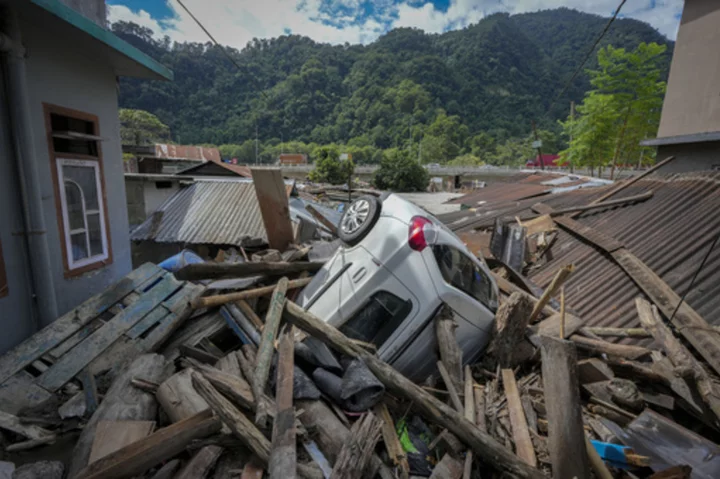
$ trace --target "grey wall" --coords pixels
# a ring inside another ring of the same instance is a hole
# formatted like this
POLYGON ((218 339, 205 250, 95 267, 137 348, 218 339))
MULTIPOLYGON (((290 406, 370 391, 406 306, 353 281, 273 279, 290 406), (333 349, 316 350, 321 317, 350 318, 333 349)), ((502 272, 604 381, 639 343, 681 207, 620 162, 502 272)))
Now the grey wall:
POLYGON ((658 134, 658 138, 699 133, 720 131, 720 27, 720 3, 716 0, 685 0, 685 4, 673 56, 658 134))
POLYGON ((106 27, 106 9, 105 0, 59 0, 63 3, 88 18, 102 27, 106 27))
POLYGON ((48 35, 42 27, 23 23, 21 27, 24 43, 27 49, 27 69, 30 109, 33 125, 33 134, 36 146, 36 159, 42 178, 41 187, 50 247, 55 253, 52 273, 56 288, 56 297, 59 313, 66 312, 95 294, 104 290, 131 270, 131 259, 127 210, 119 129, 116 78, 109 65, 100 58, 91 58, 63 43, 63 39, 48 35), (48 103, 96 115, 99 120, 99 135, 107 140, 101 142, 113 263, 105 267, 71 279, 65 278, 62 259, 50 160, 47 144, 43 103, 48 103))
POLYGON ((4 97, 5 85, 0 68, 0 239, 8 284, 8 295, 0 299, 0 352, 3 352, 20 342, 35 331, 35 321, 32 301, 30 293, 30 281, 25 242, 22 233, 24 229, 18 185, 16 178, 16 168, 7 125, 7 103, 4 97))
POLYGON ((662 146, 658 147, 657 159, 660 161, 670 156, 675 156, 675 159, 660 169, 660 173, 676 173, 693 171, 716 170, 720 170, 720 142, 707 142, 702 143, 662 146))

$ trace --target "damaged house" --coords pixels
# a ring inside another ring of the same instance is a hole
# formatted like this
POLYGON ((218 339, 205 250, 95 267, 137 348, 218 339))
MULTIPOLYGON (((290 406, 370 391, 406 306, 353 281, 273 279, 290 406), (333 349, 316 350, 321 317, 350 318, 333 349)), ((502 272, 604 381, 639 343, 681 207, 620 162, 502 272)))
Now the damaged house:
POLYGON ((132 269, 118 117, 117 76, 167 81, 174 77, 171 71, 116 36, 106 28, 104 0, 73 1, 47 0, 11 0, 0 2, 0 60, 2 64, 0 84, 0 240, 2 251, 0 262, 0 325, 4 332, 0 340, 0 350, 6 350, 128 273, 132 269))

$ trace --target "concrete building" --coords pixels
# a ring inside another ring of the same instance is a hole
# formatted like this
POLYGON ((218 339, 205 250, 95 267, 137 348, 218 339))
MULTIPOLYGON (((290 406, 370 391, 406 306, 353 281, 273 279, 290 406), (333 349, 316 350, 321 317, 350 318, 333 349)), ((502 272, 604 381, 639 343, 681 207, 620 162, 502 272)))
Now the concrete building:
POLYGON ((0 353, 5 351, 127 274, 131 268, 130 242, 118 116, 117 77, 124 76, 160 80, 172 80, 172 72, 125 42, 106 29, 104 0, 0 0, 0 190, 0 329, 0 353))
POLYGON ((675 46, 657 138, 641 143, 658 148, 658 161, 674 154, 676 159, 663 167, 661 172, 677 172, 699 170, 720 170, 720 27, 720 3, 716 0, 686 0, 675 46))

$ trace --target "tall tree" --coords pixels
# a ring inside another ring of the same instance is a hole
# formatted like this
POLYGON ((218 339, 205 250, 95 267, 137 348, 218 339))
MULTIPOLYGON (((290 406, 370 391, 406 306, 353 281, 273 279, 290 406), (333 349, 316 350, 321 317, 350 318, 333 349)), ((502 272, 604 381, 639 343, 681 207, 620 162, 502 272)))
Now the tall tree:
POLYGON ((161 143, 169 141, 170 137, 170 130, 168 126, 164 124, 154 115, 146 111, 130 109, 120 109, 119 111, 121 140, 123 144, 139 146, 150 145, 156 143, 161 143))

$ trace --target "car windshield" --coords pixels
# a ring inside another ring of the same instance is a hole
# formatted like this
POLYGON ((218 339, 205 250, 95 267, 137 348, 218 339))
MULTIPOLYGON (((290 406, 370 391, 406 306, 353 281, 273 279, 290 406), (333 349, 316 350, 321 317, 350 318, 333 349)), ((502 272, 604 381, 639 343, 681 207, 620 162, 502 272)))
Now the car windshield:
POLYGON ((494 303, 492 283, 483 270, 465 254, 456 248, 448 245, 440 244, 433 246, 433 252, 444 280, 456 288, 471 296, 491 309, 494 309, 494 303))

